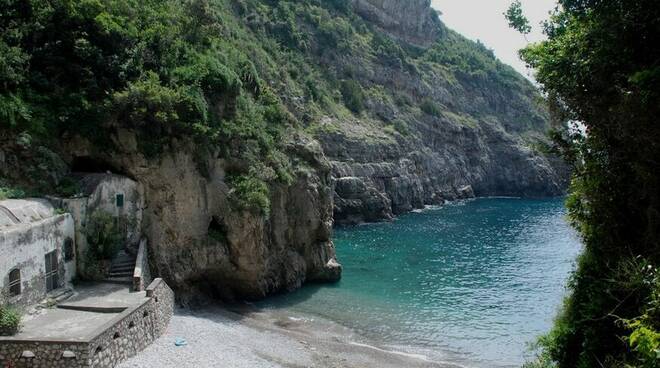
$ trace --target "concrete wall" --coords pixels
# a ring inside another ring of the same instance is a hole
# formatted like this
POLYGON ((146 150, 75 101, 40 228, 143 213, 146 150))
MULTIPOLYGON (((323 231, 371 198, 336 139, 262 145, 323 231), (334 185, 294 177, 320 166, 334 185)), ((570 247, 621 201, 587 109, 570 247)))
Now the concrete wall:
POLYGON ((62 287, 65 282, 69 282, 75 275, 70 271, 75 270, 75 259, 71 262, 64 262, 64 243, 67 238, 74 239, 75 235, 73 216, 66 214, 61 214, 40 221, 19 225, 0 232, 0 285, 1 289, 0 298, 0 303, 12 305, 21 308, 39 301, 46 296, 45 273, 45 254, 57 249, 59 265, 59 283, 62 287), (9 272, 17 266, 21 272, 21 295, 10 297, 8 285, 9 281, 9 272))
POLYGON ((86 238, 82 230, 84 225, 84 221, 87 216, 87 200, 86 196, 81 198, 73 198, 67 199, 51 198, 51 201, 55 203, 57 207, 62 208, 69 212, 73 218, 75 231, 74 251, 77 260, 73 265, 71 271, 77 276, 79 268, 82 272, 83 271, 85 255, 82 251, 87 249, 87 245, 86 238))
POLYGON ((115 175, 105 175, 88 197, 87 208, 88 216, 97 211, 101 211, 122 219, 127 231, 127 240, 129 244, 137 245, 140 240, 141 234, 142 214, 144 206, 144 200, 141 186, 136 182, 126 177, 115 175), (116 197, 119 193, 124 196, 124 202, 122 207, 116 206, 116 197))
POLYGON ((86 221, 97 211, 104 212, 118 218, 119 223, 126 227, 127 233, 127 245, 138 245, 141 235, 141 231, 144 203, 143 191, 140 184, 126 177, 109 174, 90 174, 82 179, 85 187, 86 196, 74 198, 50 198, 56 205, 65 209, 73 216, 76 230, 75 242, 78 261, 76 270, 85 273, 84 259, 88 248, 85 232, 86 221), (121 208, 116 206, 116 195, 121 193, 124 197, 124 204, 121 208))
POLYGON ((147 286, 152 282, 148 256, 148 246, 146 238, 143 238, 140 242, 137 255, 136 262, 136 266, 134 270, 133 279, 133 291, 144 291, 147 286))
POLYGON ((156 279, 147 288, 146 301, 138 307, 131 310, 124 311, 120 318, 99 329, 99 333, 89 341, 73 342, 49 341, 22 341, 0 340, 0 367, 4 367, 11 363, 14 368, 111 368, 142 350, 165 332, 174 310, 174 293, 162 279, 156 279))

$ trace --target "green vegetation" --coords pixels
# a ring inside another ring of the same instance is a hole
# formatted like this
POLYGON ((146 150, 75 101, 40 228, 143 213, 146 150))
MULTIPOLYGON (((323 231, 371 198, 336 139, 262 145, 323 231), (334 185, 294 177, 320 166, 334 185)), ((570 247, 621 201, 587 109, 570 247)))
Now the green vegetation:
POLYGON ((16 199, 25 198, 27 195, 25 191, 21 189, 4 185, 2 181, 0 179, 0 200, 9 199, 16 199))
POLYGON ((395 120, 390 123, 391 124, 386 125, 384 129, 385 131, 391 133, 396 132, 402 135, 403 136, 409 136, 411 133, 410 129, 406 122, 400 119, 395 119, 395 120))
MULTIPOLYGON (((200 144, 221 145, 231 148, 226 154, 242 158, 246 155, 261 157, 273 156, 279 131, 290 121, 279 99, 265 86, 252 61, 255 55, 265 55, 265 51, 247 33, 233 34, 241 29, 226 12, 232 7, 226 1, 133 1, 129 0, 41 1, 2 0, 0 26, 3 31, 0 40, 0 97, 1 129, 16 133, 24 132, 44 141, 55 139, 63 134, 80 134, 104 147, 110 145, 107 124, 115 119, 123 125, 137 130, 140 136, 140 147, 148 157, 156 157, 169 146, 172 137, 189 136, 200 144)), ((268 66, 261 65, 260 71, 276 72, 273 60, 263 60, 268 66)), ((287 163, 274 163, 277 171, 287 163)))
POLYGON ((528 47, 521 51, 522 58, 537 71, 536 77, 546 91, 555 120, 559 123, 579 120, 586 128, 586 135, 561 129, 554 133, 558 145, 575 168, 568 205, 571 220, 582 236, 585 246, 570 284, 571 292, 551 332, 541 340, 541 359, 536 366, 563 367, 660 367, 660 278, 656 272, 660 260, 660 173, 657 160, 660 155, 660 126, 656 123, 660 112, 660 44, 652 41, 660 34, 660 9, 654 1, 625 1, 559 0, 560 6, 543 26, 549 40, 528 47))
POLYGON ((0 336, 10 336, 15 334, 19 331, 21 323, 21 316, 19 312, 13 309, 3 305, 0 305, 0 336))
POLYGON ((96 211, 90 217, 83 230, 86 237, 88 247, 84 255, 84 273, 80 273, 81 278, 91 280, 97 280, 102 279, 105 275, 106 268, 122 247, 126 238, 125 235, 118 225, 118 219, 107 213, 100 211, 96 211))
POLYGON ((364 108, 364 94, 360 84, 353 80, 347 80, 341 82, 341 91, 344 103, 352 112, 359 114, 364 108))
POLYGON ((439 106, 430 99, 428 98, 427 98, 422 101, 420 105, 420 109, 425 113, 432 116, 437 117, 441 117, 442 115, 442 110, 440 106, 439 106))
POLYGON ((235 206, 239 209, 253 211, 267 215, 270 213, 269 187, 263 181, 253 176, 240 175, 230 179, 229 182, 233 188, 230 192, 230 198, 235 206))
POLYGON ((101 260, 111 260, 121 248, 125 237, 118 227, 116 218, 109 214, 101 211, 96 211, 89 219, 85 225, 84 231, 87 241, 89 253, 96 259, 101 260))
POLYGON ((532 29, 529 21, 523 14, 522 6, 520 0, 515 0, 511 5, 504 14, 508 22, 510 27, 525 35, 530 33, 532 29))
MULTIPOLYGON (((9 136, 29 137, 31 151, 43 145, 51 152, 59 152, 61 142, 80 135, 100 151, 113 153, 117 128, 127 128, 137 135, 137 147, 147 159, 156 160, 183 142, 193 143, 196 167, 204 177, 209 177, 206 156, 215 151, 232 164, 231 176, 238 179, 229 181, 239 208, 249 209, 258 204, 260 213, 269 213, 268 186, 291 181, 296 170, 284 147, 295 131, 324 132, 319 123, 328 116, 339 121, 350 121, 353 115, 376 122, 368 126, 395 131, 414 139, 414 133, 407 129, 407 121, 416 118, 420 108, 437 117, 440 103, 428 95, 386 84, 373 76, 393 69, 404 79, 424 80, 429 76, 446 78, 451 84, 464 83, 471 88, 491 88, 494 94, 509 89, 524 100, 535 91, 530 83, 496 59, 491 51, 448 30, 427 50, 389 38, 351 10, 350 0, 321 1, 317 0, 146 0, 0 0, 0 120, 0 131, 9 136), (366 108, 378 104, 387 115, 366 108), (389 123, 394 115, 403 122, 389 123)), ((32 178, 30 185, 48 193, 59 187, 62 193, 74 193, 76 188, 68 183, 57 186, 50 176, 32 173, 14 178, 32 178)), ((479 113, 473 106, 451 106, 456 115, 473 115, 479 113)), ((545 129, 545 119, 525 115, 517 121, 538 123, 532 128, 545 129)), ((49 163, 24 165, 47 172, 49 163)), ((517 109, 524 115, 535 109, 531 104, 517 109)))

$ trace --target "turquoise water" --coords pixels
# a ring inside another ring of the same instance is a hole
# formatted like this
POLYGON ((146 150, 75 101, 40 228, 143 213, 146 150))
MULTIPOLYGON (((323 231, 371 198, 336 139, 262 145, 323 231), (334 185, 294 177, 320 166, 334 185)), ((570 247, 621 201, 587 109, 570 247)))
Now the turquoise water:
POLYGON ((295 293, 275 297, 261 305, 267 308, 289 308, 293 311, 324 317, 350 327, 381 344, 413 352, 421 352, 434 359, 455 361, 467 366, 484 367, 519 366, 529 354, 527 344, 548 330, 565 293, 565 283, 581 247, 578 239, 565 220, 565 211, 562 199, 534 200, 492 198, 474 200, 401 216, 392 223, 381 223, 336 229, 335 237, 338 256, 345 269, 340 283, 329 286, 308 286, 295 293))

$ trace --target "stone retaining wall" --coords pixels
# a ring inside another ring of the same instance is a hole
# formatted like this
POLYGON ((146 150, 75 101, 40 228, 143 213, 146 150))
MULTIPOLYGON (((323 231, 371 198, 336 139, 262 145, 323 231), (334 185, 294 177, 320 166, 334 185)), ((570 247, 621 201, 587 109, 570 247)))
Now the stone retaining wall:
POLYGON ((174 293, 162 279, 158 278, 153 281, 147 289, 147 300, 138 307, 122 312, 121 317, 99 328, 97 333, 85 341, 71 342, 40 340, 42 341, 19 341, 7 339, 0 339, 0 367, 25 368, 111 368, 142 350, 164 333, 168 325, 174 309, 174 293))

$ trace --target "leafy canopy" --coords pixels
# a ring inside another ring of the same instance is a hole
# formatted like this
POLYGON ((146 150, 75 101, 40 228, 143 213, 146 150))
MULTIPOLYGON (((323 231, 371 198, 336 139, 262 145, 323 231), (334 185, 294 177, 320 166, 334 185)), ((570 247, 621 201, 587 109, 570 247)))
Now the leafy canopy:
MULTIPOLYGON (((660 112, 660 44, 654 41, 660 33, 660 7, 652 0, 560 0, 557 8, 543 27, 549 39, 521 50, 521 57, 536 70, 536 78, 546 92, 557 122, 576 121, 585 126, 585 135, 561 129, 554 134, 575 169, 568 205, 571 220, 582 236, 585 247, 570 283, 571 293, 551 332, 541 340, 544 350, 541 355, 549 364, 561 367, 660 367, 660 279, 657 275, 657 266, 660 262, 660 175, 657 161, 660 156, 660 126, 656 123, 660 112)), ((526 23, 516 21, 519 6, 514 4, 511 14, 515 29, 526 23)))
POLYGON ((516 30, 525 35, 531 33, 531 26, 528 19, 524 16, 521 3, 519 0, 514 1, 504 14, 506 19, 508 22, 510 27, 516 30))

